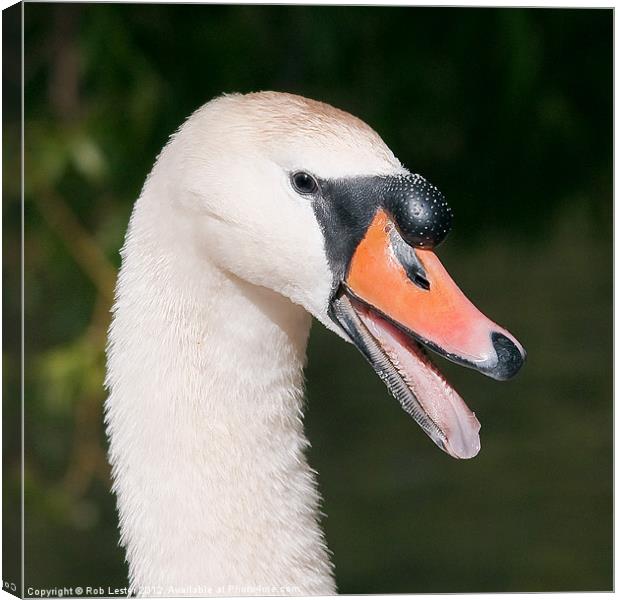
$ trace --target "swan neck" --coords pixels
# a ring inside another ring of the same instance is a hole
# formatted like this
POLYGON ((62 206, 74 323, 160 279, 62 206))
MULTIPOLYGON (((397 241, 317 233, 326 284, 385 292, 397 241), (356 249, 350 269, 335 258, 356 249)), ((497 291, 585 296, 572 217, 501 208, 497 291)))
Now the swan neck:
POLYGON ((303 369, 311 318, 303 309, 275 292, 243 282, 193 254, 163 229, 162 204, 146 194, 137 202, 125 243, 108 349, 106 420, 121 529, 121 542, 126 548, 131 588, 142 595, 309 595, 334 593, 332 569, 319 523, 317 484, 304 455, 308 445, 303 429, 303 369))

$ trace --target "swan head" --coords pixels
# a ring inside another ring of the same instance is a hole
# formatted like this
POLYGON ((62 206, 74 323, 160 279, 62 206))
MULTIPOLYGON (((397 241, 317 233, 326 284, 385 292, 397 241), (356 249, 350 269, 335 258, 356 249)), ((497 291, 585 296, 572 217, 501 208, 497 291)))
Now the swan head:
POLYGON ((211 101, 193 114, 173 137, 158 161, 164 169, 175 221, 182 229, 181 236, 194 254, 214 262, 221 269, 248 282, 274 290, 305 309, 338 335, 356 345, 404 408, 438 446, 455 458, 470 458, 479 452, 479 422, 427 356, 424 346, 453 361, 499 380, 511 378, 521 368, 526 352, 511 334, 482 315, 457 287, 432 251, 451 231, 452 212, 441 192, 424 178, 405 169, 376 132, 356 117, 323 103, 288 94, 263 92, 245 95, 226 95, 211 101))

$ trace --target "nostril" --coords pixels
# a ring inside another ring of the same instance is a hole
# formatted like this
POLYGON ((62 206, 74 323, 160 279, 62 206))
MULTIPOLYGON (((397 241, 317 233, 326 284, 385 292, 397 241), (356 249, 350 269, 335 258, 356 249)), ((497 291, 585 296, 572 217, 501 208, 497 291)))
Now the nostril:
POLYGON ((430 290, 430 282, 423 276, 419 274, 415 274, 413 278, 414 283, 419 287, 425 290, 430 290))
POLYGON ((524 363, 525 357, 516 345, 506 336, 499 332, 493 332, 491 335, 492 342, 497 355, 497 364, 493 371, 492 377, 501 380, 506 380, 511 378, 517 373, 524 363))
POLYGON ((415 252, 402 238, 393 228, 390 231, 390 239, 392 251, 399 262, 405 271, 409 279, 418 287, 426 291, 430 290, 431 286, 429 281, 426 276, 426 273, 418 257, 415 252))

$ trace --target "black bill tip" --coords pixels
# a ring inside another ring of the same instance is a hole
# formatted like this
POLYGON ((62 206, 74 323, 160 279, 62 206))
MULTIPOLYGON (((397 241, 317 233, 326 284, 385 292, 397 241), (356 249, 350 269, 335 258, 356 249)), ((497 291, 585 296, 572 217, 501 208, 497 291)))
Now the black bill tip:
POLYGON ((489 374, 494 378, 498 380, 507 380, 515 376, 523 365, 526 357, 520 350, 508 337, 501 333, 497 332, 492 332, 491 337, 492 343, 497 355, 497 364, 489 374))

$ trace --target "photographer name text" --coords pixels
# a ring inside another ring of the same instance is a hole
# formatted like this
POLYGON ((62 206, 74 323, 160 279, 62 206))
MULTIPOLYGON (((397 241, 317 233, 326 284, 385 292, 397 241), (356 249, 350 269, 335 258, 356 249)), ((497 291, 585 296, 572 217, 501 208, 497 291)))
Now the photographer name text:
POLYGON ((43 598, 50 598, 54 597, 61 598, 77 597, 81 596, 100 597, 127 596, 129 591, 127 587, 99 586, 77 586, 73 587, 65 586, 66 587, 40 588, 28 587, 25 594, 30 597, 43 598))

